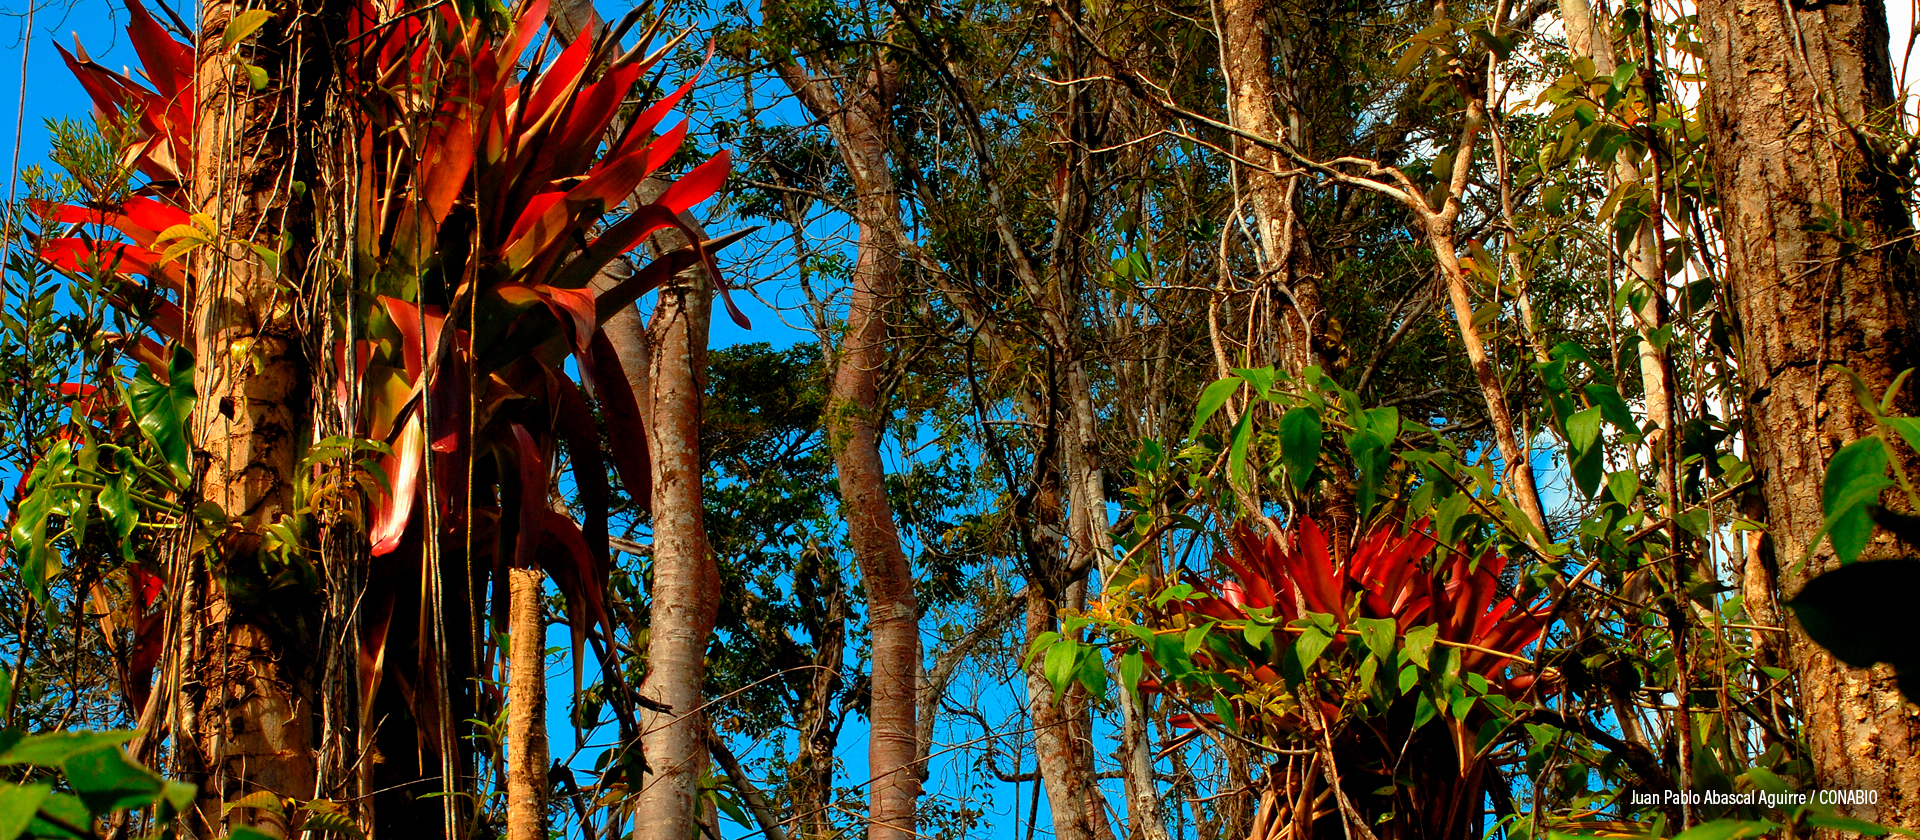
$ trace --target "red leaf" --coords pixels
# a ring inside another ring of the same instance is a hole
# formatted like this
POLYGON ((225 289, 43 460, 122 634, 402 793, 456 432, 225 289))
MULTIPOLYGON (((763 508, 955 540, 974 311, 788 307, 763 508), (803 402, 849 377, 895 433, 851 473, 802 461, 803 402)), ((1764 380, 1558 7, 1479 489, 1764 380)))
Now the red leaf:
POLYGON ((172 99, 185 94, 189 99, 193 98, 195 65, 193 48, 176 40, 149 14, 138 0, 128 0, 127 6, 131 19, 127 31, 131 41, 142 62, 148 78, 162 97, 172 99))
POLYGON ((730 155, 726 150, 722 150, 713 157, 677 180, 655 201, 677 215, 712 196, 725 181, 730 171, 730 155))
POLYGON ((408 409, 405 421, 400 430, 393 455, 382 457, 382 466, 393 486, 375 505, 372 526, 369 535, 372 556, 381 556, 391 553, 399 547, 410 520, 424 468, 425 440, 418 408, 408 409))

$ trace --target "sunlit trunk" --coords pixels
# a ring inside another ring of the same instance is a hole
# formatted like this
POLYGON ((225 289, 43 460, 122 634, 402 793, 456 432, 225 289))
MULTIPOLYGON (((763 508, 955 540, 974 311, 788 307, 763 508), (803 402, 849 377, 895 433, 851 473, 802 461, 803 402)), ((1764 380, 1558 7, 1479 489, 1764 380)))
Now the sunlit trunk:
MULTIPOLYGON (((1865 143, 1894 104, 1884 6, 1874 3, 1801 5, 1734 0, 1708 0, 1698 4, 1707 69, 1707 143, 1722 201, 1726 280, 1740 325, 1736 347, 1749 406, 1744 441, 1761 482, 1768 528, 1750 577, 1776 579, 1779 595, 1790 599, 1812 577, 1839 565, 1824 542, 1803 565, 1809 542, 1823 522, 1822 483, 1826 462, 1839 447, 1874 431, 1872 419, 1858 406, 1842 364, 1861 376, 1877 395, 1902 371, 1920 365, 1920 335, 1916 335, 1916 268, 1903 190, 1889 160, 1865 143), (1853 227, 1851 238, 1815 230, 1835 228, 1833 213, 1853 227)), ((1842 814, 1902 827, 1920 826, 1920 716, 1900 697, 1887 665, 1865 670, 1846 667, 1793 625, 1784 652, 1792 667, 1817 789, 1877 791, 1878 803, 1836 805, 1842 814)), ((1918 408, 1910 385, 1894 399, 1893 413, 1913 416, 1918 408)), ((1920 462, 1896 443, 1895 454, 1910 476, 1920 462)), ((1892 546, 1883 540, 1873 551, 1913 552, 1913 546, 1892 546)))

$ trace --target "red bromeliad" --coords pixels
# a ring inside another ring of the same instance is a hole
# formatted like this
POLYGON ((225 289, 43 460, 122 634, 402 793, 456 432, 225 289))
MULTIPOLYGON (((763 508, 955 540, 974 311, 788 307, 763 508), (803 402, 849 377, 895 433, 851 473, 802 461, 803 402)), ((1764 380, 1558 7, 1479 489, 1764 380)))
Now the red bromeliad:
POLYGON ((1391 619, 1401 634, 1416 626, 1435 624, 1439 639, 1484 649, 1463 648, 1462 668, 1517 689, 1531 683, 1530 675, 1502 676, 1512 660, 1498 654, 1516 655, 1540 637, 1548 614, 1539 604, 1523 605, 1501 590, 1500 576, 1508 561, 1489 547, 1476 559, 1464 546, 1452 549, 1429 572, 1425 562, 1437 545, 1424 518, 1402 532, 1393 522, 1382 524, 1356 546, 1348 563, 1335 564, 1322 531, 1313 520, 1303 518, 1298 528, 1285 535, 1261 537, 1243 525, 1234 532, 1235 553, 1220 556, 1236 578, 1217 582, 1217 597, 1188 601, 1194 611, 1223 620, 1245 620, 1247 607, 1270 609, 1289 622, 1310 612, 1331 614, 1343 629, 1359 618, 1391 619))
MULTIPOLYGON (((610 574, 608 461, 636 504, 647 504, 650 469, 641 406, 601 325, 679 272, 704 264, 735 320, 744 326, 710 254, 725 241, 702 242, 683 214, 716 193, 729 173, 725 151, 669 183, 656 175, 683 147, 688 124, 658 130, 692 89, 692 80, 637 113, 625 106, 658 55, 619 46, 639 11, 603 37, 576 39, 546 61, 550 41, 533 50, 530 72, 518 70, 546 16, 548 0, 526 0, 503 29, 460 17, 455 4, 393 5, 366 1, 347 14, 338 62, 353 142, 315 212, 337 212, 351 246, 285 266, 287 282, 333 282, 349 303, 345 314, 315 307, 311 321, 329 325, 315 370, 313 438, 354 438, 381 454, 349 475, 363 503, 304 514, 360 523, 374 559, 357 620, 360 724, 380 706, 383 683, 396 682, 420 729, 420 744, 440 743, 441 713, 422 705, 438 655, 456 664, 491 646, 491 638, 462 639, 467 654, 389 638, 424 621, 428 585, 418 571, 437 549, 455 614, 499 613, 507 563, 541 567, 553 578, 568 603, 576 660, 590 647, 610 657, 613 629, 604 600, 610 574), (605 271, 664 228, 677 228, 694 243, 625 272, 605 271), (578 493, 577 515, 552 506, 553 469, 564 451, 578 493), (603 450, 590 396, 615 428, 603 450), (438 511, 437 531, 428 531, 428 509, 438 511)), ((93 277, 107 298, 145 329, 122 346, 164 386, 176 348, 198 353, 186 315, 198 282, 186 257, 197 248, 256 254, 278 265, 287 245, 238 241, 189 206, 196 131, 195 48, 176 40, 135 0, 129 0, 130 35, 152 87, 63 50, 102 115, 132 129, 122 163, 147 179, 132 198, 112 205, 36 206, 45 221, 68 229, 39 243, 42 257, 66 272, 93 277)), ((309 482, 340 474, 331 456, 310 458, 309 482)), ((468 686, 478 674, 453 673, 449 685, 468 686)), ((602 672, 616 682, 621 671, 607 658, 602 672)), ((479 710, 455 706, 456 720, 479 710)))

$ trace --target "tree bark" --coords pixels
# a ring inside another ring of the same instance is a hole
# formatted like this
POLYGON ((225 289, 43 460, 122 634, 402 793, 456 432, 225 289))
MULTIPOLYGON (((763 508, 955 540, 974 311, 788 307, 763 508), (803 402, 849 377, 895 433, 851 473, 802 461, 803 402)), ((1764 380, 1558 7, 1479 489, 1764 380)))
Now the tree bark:
POLYGON ((509 650, 506 795, 508 800, 506 840, 547 840, 546 812, 548 763, 548 740, 546 730, 545 627, 542 615, 542 590, 544 576, 538 568, 509 568, 509 650))
MULTIPOLYGON (((1727 284, 1739 320, 1738 355, 1748 407, 1745 441, 1760 479, 1769 528, 1759 561, 1778 574, 1779 594, 1791 597, 1812 577, 1839 564, 1823 545, 1803 567, 1799 562, 1822 521, 1821 486, 1826 461, 1840 446, 1873 432, 1873 420, 1857 405, 1846 377, 1832 366, 1847 365, 1878 393, 1901 371, 1920 363, 1920 336, 1915 336, 1915 258, 1910 244, 1893 240, 1910 229, 1893 166, 1868 143, 1893 101, 1884 7, 1877 3, 1801 5, 1743 0, 1706 0, 1698 5, 1706 50, 1708 147, 1721 193, 1727 284), (1808 229, 1835 214, 1854 227, 1856 252, 1843 252, 1843 237, 1808 229)), ((1877 790, 1879 804, 1838 806, 1847 815, 1899 826, 1920 826, 1920 717, 1900 698, 1887 667, 1848 669, 1794 626, 1786 646, 1818 788, 1877 790)), ((1914 414, 1915 401, 1903 393, 1895 402, 1895 413, 1914 414)), ((1897 456, 1910 476, 1920 464, 1901 446, 1897 456)))
POLYGON ((919 612, 911 566, 905 555, 887 494, 879 438, 883 414, 878 397, 878 372, 887 362, 887 309, 899 293, 899 274, 905 237, 894 178, 889 166, 890 110, 896 70, 886 58, 875 56, 858 82, 836 101, 827 84, 793 61, 779 71, 805 107, 827 123, 854 188, 858 243, 850 287, 846 331, 834 361, 828 420, 841 499, 841 511, 868 596, 867 617, 871 640, 869 840, 912 840, 915 836, 920 777, 916 698, 921 667, 919 612))
POLYGON ((671 711, 644 710, 640 720, 643 753, 649 769, 642 782, 635 818, 635 840, 686 840, 699 817, 697 781, 705 765, 703 699, 706 649, 717 618, 719 579, 704 528, 702 493, 703 466, 699 450, 703 380, 713 286, 703 268, 684 271, 661 290, 647 337, 651 352, 648 404, 642 410, 650 415, 652 478, 653 573, 646 673, 641 695, 669 707, 671 711))
MULTIPOLYGON (((1093 810, 1100 804, 1090 767, 1083 767, 1083 747, 1075 741, 1084 734, 1076 719, 1084 705, 1084 688, 1072 683, 1058 699, 1044 675, 1042 658, 1036 657, 1026 676, 1029 709, 1034 729, 1036 767, 1045 789, 1054 837, 1058 840, 1091 840, 1112 833, 1105 829, 1104 815, 1093 810)), ((1039 586, 1027 587, 1027 637, 1029 641, 1054 628, 1054 611, 1039 586)), ((1084 594, 1083 586, 1069 587, 1084 594)))
MULTIPOLYGON (((297 162, 295 125, 304 115, 297 86, 318 61, 296 24, 313 10, 291 0, 276 0, 261 6, 275 17, 255 38, 232 47, 268 72, 268 86, 257 93, 230 53, 213 47, 242 4, 213 0, 202 7, 197 79, 199 117, 191 196, 195 210, 211 215, 221 236, 190 255, 194 286, 189 300, 197 398, 190 420, 199 493, 226 514, 228 527, 216 537, 217 558, 208 560, 199 586, 204 595, 190 667, 199 685, 189 688, 188 723, 205 773, 198 809, 203 828, 222 825, 221 804, 261 789, 300 799, 313 798, 317 769, 305 661, 286 636, 299 622, 234 598, 234 587, 265 580, 265 530, 292 513, 295 466, 306 432, 308 372, 296 310, 278 271, 255 254, 248 243, 297 249, 306 213, 291 202, 297 162)), ((225 822, 285 832, 285 820, 260 809, 236 809, 225 822)), ((289 251, 284 262, 290 275, 300 264, 300 254, 289 251)))

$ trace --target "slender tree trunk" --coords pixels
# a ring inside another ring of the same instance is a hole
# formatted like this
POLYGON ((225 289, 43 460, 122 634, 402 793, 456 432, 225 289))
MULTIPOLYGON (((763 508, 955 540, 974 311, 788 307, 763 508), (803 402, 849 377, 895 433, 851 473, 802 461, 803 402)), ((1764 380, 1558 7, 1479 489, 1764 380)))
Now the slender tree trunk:
MULTIPOLYGON (((1638 326, 1641 337, 1639 358, 1648 419, 1660 430, 1651 442, 1656 459, 1664 461, 1663 447, 1671 441, 1674 422, 1672 365, 1669 352, 1654 343, 1653 334, 1667 324, 1665 267, 1660 252, 1658 219, 1649 217, 1637 227, 1623 260, 1634 281, 1647 292, 1647 300, 1638 310, 1638 326)), ((1562 16, 1572 54, 1592 59, 1596 76, 1611 77, 1619 66, 1606 21, 1597 18, 1588 0, 1560 0, 1562 16)), ((1645 174, 1631 149, 1622 148, 1609 169, 1609 187, 1615 190, 1642 182, 1645 174)), ((1671 495, 1669 471, 1663 465, 1659 475, 1660 493, 1671 495)))
MULTIPOLYGON (((1281 283, 1288 299, 1277 302, 1272 315, 1284 340, 1277 363, 1285 370, 1296 373, 1308 365, 1325 365, 1323 338, 1327 315, 1321 299, 1318 277, 1305 268, 1307 255, 1293 195, 1299 176, 1277 174, 1283 163, 1278 154, 1251 142, 1236 141, 1235 155, 1246 161, 1246 187, 1260 236, 1264 281, 1281 283)), ((1221 31, 1231 123, 1258 136, 1298 140, 1277 115, 1273 47, 1267 0, 1221 0, 1221 31)))
MULTIPOLYGON (((317 771, 305 659, 286 635, 299 622, 229 598, 228 580, 247 581, 264 570, 264 530, 292 512, 296 458, 310 424, 306 419, 308 375, 295 308, 280 275, 247 246, 298 243, 306 211, 291 204, 297 164, 295 123, 306 114, 297 104, 302 75, 319 66, 296 21, 313 10, 290 0, 265 4, 275 18, 251 40, 233 47, 268 72, 268 87, 256 93, 231 53, 218 50, 220 35, 242 4, 212 0, 203 6, 197 83, 200 109, 192 194, 195 209, 212 217, 222 237, 191 255, 195 284, 189 304, 196 362, 192 435, 200 496, 226 513, 230 527, 216 539, 219 568, 206 568, 198 638, 190 665, 199 685, 191 687, 192 735, 206 773, 199 807, 204 826, 221 825, 221 804, 261 789, 296 798, 312 798, 317 771)), ((256 808, 234 810, 229 823, 285 830, 284 820, 256 808)), ((301 265, 300 253, 289 253, 284 263, 289 275, 301 265)))
MULTIPOLYGON (((1043 661, 1037 657, 1026 674, 1029 709, 1034 729, 1036 768, 1044 786, 1054 835, 1057 840, 1094 840, 1098 836, 1092 804, 1097 804, 1098 798, 1092 784, 1093 775, 1082 767, 1081 748, 1075 742, 1080 727, 1075 725, 1075 713, 1082 706, 1084 689, 1073 683, 1058 700, 1042 671, 1043 661)), ((1054 628, 1054 611, 1039 586, 1028 586, 1027 637, 1029 641, 1054 628)))
POLYGON ((830 87, 797 63, 787 63, 779 71, 803 104, 829 127, 855 190, 855 214, 859 235, 848 303, 847 328, 834 364, 828 422, 834 453, 843 515, 867 594, 867 618, 871 639, 870 763, 868 840, 910 840, 914 837, 922 768, 917 763, 916 697, 921 667, 919 612, 911 566, 905 555, 887 494, 879 441, 883 413, 878 401, 877 374, 887 361, 887 308, 899 293, 899 274, 905 237, 894 176, 889 167, 890 109, 897 71, 884 57, 875 56, 857 84, 836 101, 830 87))
POLYGON ((699 817, 697 781, 705 765, 703 702, 706 651, 717 616, 719 580, 704 528, 702 494, 703 465, 699 450, 703 380, 713 284, 703 268, 684 272, 661 290, 647 337, 651 349, 649 414, 652 476, 653 575, 644 697, 669 707, 672 711, 646 711, 641 715, 642 749, 649 768, 643 779, 635 819, 635 840, 686 840, 699 817))
POLYGON ((547 840, 546 808, 547 796, 548 740, 546 731, 545 626, 542 616, 542 588, 545 577, 538 568, 509 568, 509 650, 507 746, 507 840, 547 840))
MULTIPOLYGON (((1825 463, 1838 448, 1873 431, 1872 421, 1857 405, 1847 379, 1832 366, 1847 365, 1879 393, 1898 372, 1920 364, 1920 336, 1915 333, 1915 256, 1910 243, 1893 241, 1910 230, 1893 165, 1868 144, 1893 102, 1884 7, 1878 3, 1792 5, 1754 0, 1704 0, 1699 7, 1707 60, 1708 147, 1722 199, 1727 282, 1739 321, 1738 353, 1748 404, 1747 447, 1761 480, 1769 528, 1759 561, 1777 574, 1780 593, 1790 597, 1811 577, 1835 567, 1838 560, 1823 545, 1802 568, 1799 561, 1822 521, 1821 487, 1825 463), (1856 230, 1854 242, 1808 228, 1836 213, 1856 230)), ((1879 804, 1838 806, 1847 815, 1899 826, 1920 826, 1920 718, 1901 698, 1886 666, 1865 670, 1846 668, 1794 627, 1786 645, 1818 788, 1877 790, 1879 804)), ((1904 393, 1895 401, 1895 413, 1914 414, 1915 401, 1904 393)), ((1920 464, 1903 446, 1897 455, 1911 476, 1920 464)))
MULTIPOLYGON (((915 699, 920 667, 919 614, 910 565, 903 551, 886 492, 884 466, 880 458, 876 373, 885 363, 885 305, 895 292, 898 258, 887 235, 875 230, 863 208, 846 337, 835 365, 829 421, 834 447, 843 514, 868 596, 867 621, 871 636, 870 789, 869 840, 909 840, 914 836, 919 780, 915 699)), ((879 200, 893 201, 889 190, 879 200)), ((863 189, 861 203, 870 203, 863 189)))

